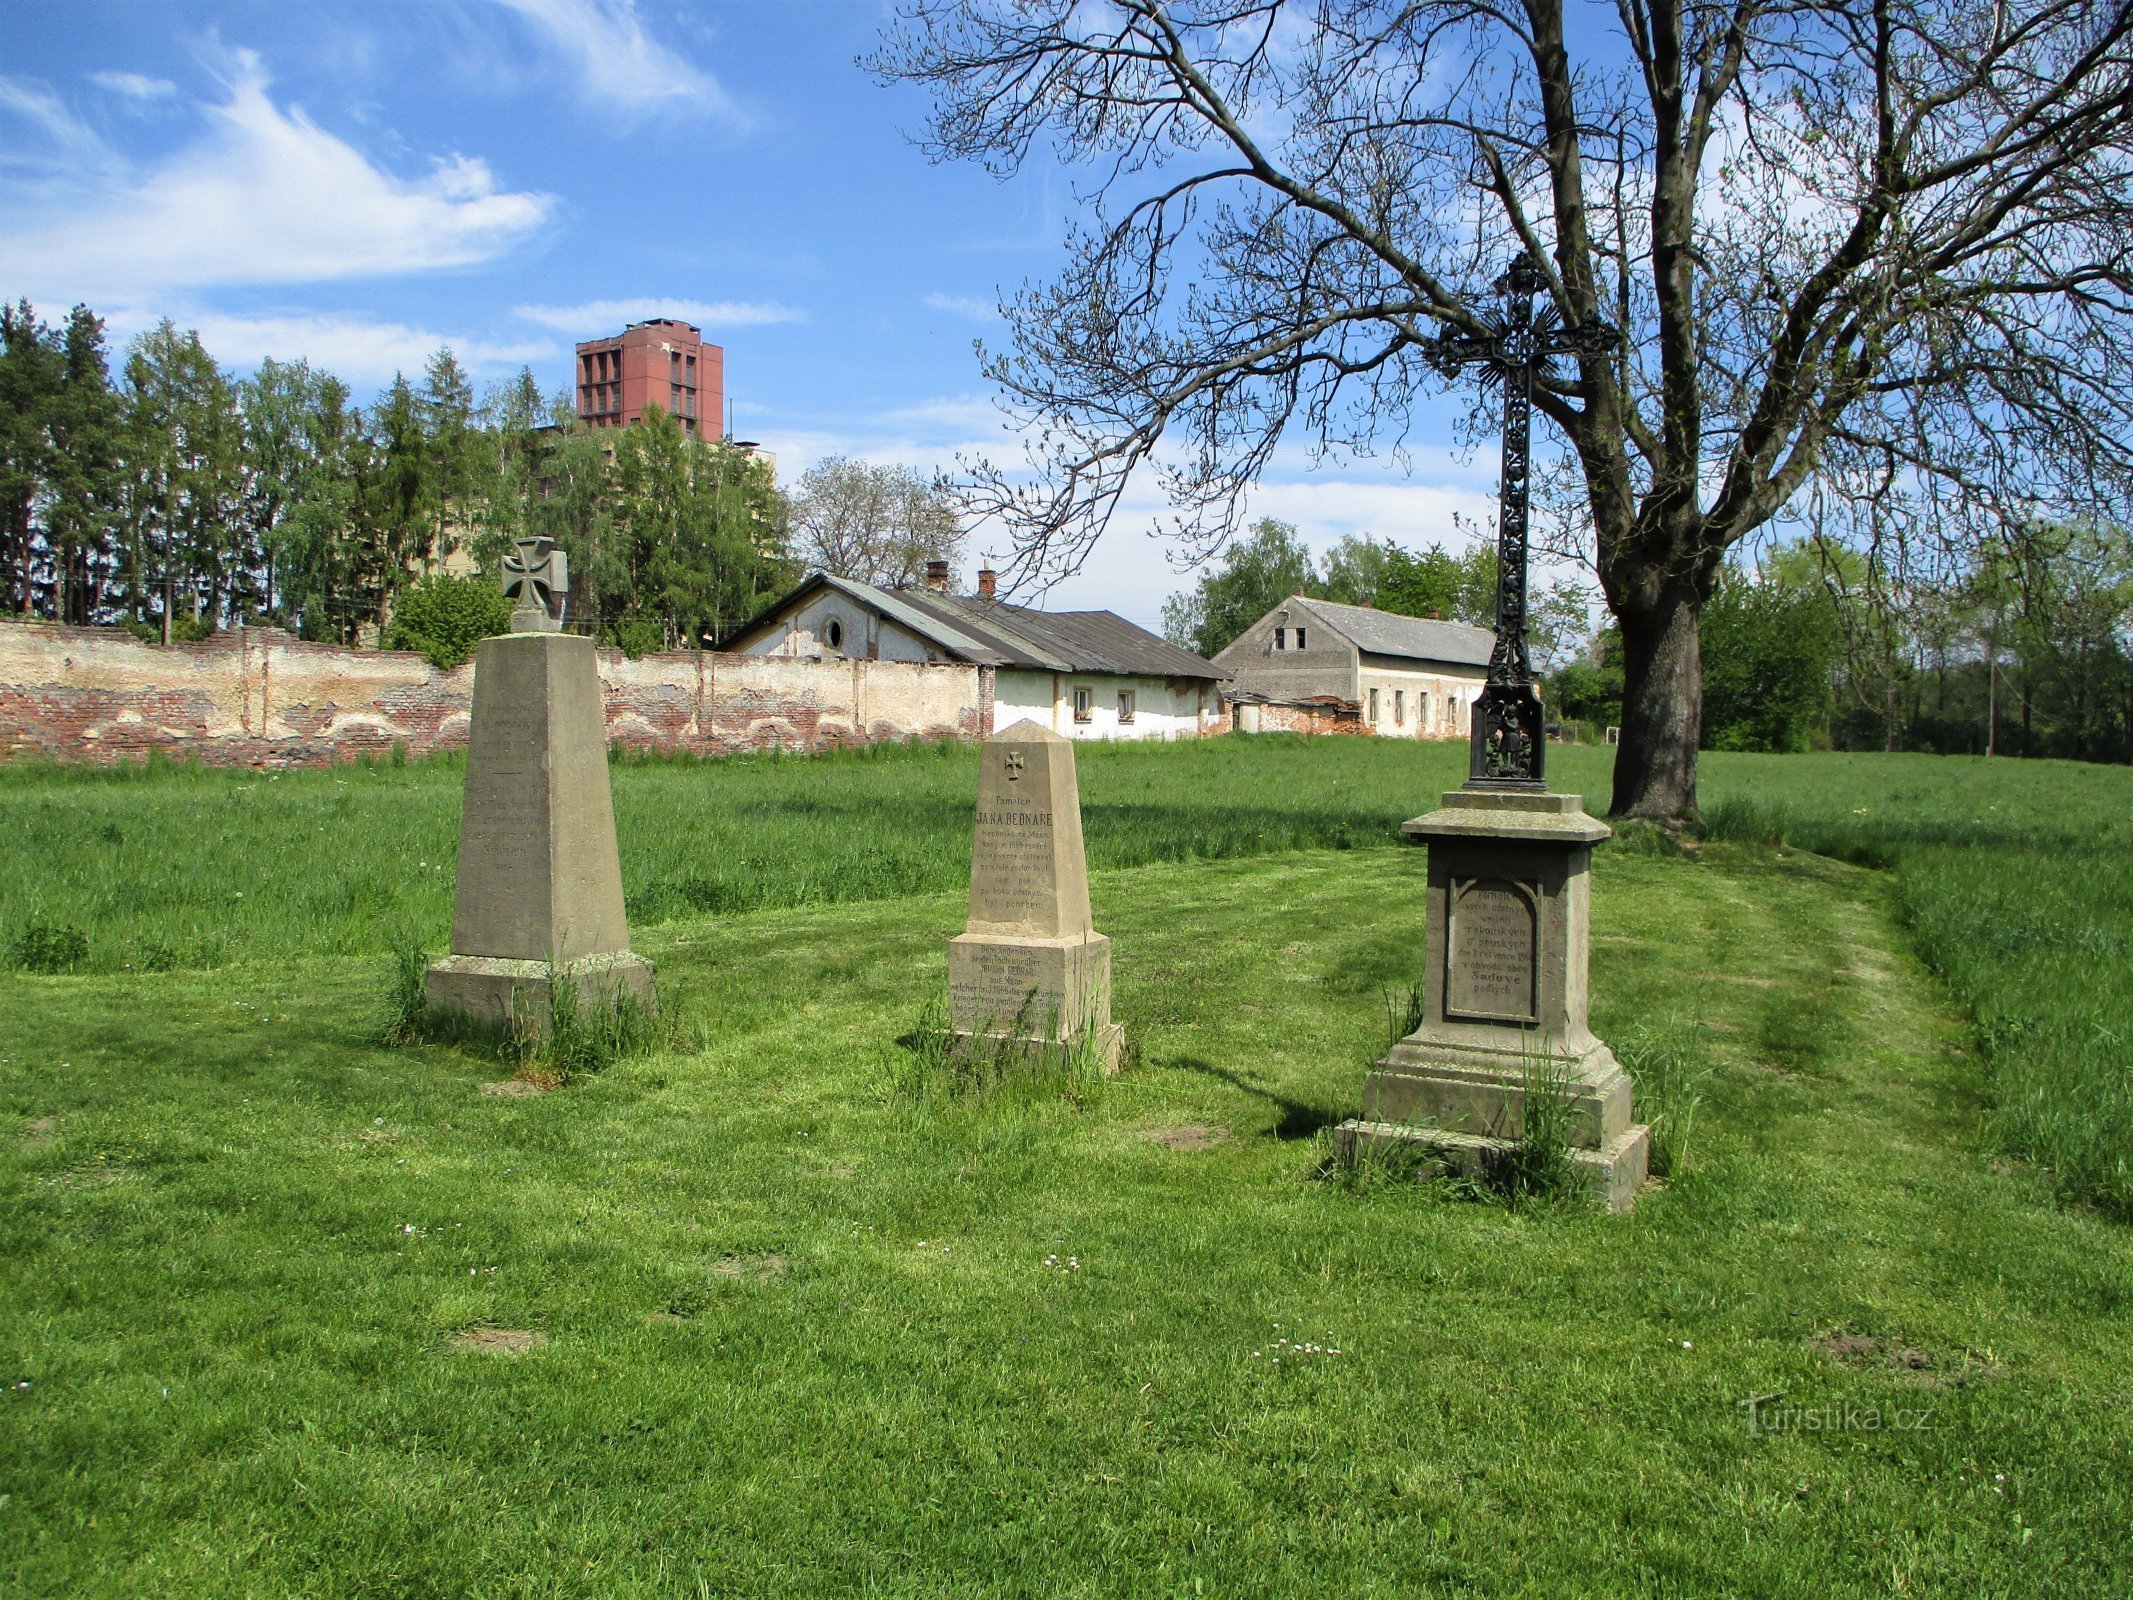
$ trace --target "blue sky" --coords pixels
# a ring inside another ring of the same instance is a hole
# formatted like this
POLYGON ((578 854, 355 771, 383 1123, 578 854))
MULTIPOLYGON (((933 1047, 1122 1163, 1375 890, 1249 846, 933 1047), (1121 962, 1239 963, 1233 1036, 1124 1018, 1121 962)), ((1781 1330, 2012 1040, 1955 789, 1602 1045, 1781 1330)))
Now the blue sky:
MULTIPOLYGON (((888 10, 874 0, 637 0, 403 0, 387 4, 0 1, 0 293, 55 316, 80 299, 110 319, 114 347, 163 315, 195 328, 227 368, 304 355, 367 393, 447 342, 483 382, 530 364, 548 390, 569 381, 571 344, 650 314, 680 314, 724 347, 736 431, 778 452, 784 482, 828 453, 947 468, 960 451, 1012 449, 980 375, 972 339, 998 337, 997 294, 1053 272, 1075 200, 1072 173, 1044 166, 1002 183, 969 166, 932 166, 906 136, 923 121, 918 90, 880 87, 856 66, 888 10)), ((1451 515, 1486 515, 1496 462, 1455 457, 1444 438, 1411 441, 1408 470, 1372 461, 1317 466, 1285 449, 1249 508, 1296 522, 1316 547, 1367 530, 1410 544, 1461 543, 1451 515)), ((1109 607, 1152 627, 1165 595, 1187 583, 1149 532, 1160 507, 1151 488, 1112 526, 1081 574, 1052 589, 1045 605, 1109 607)))

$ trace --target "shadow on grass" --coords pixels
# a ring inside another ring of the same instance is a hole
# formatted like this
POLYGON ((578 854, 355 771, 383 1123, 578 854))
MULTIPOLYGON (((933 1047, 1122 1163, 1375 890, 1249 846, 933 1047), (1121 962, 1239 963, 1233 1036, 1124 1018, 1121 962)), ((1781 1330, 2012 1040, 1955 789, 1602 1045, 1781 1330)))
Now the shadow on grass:
POLYGON ((1233 1071, 1194 1057, 1180 1057, 1163 1064, 1218 1079, 1247 1094, 1272 1104, 1282 1113, 1269 1132, 1273 1138, 1286 1142, 1307 1140, 1342 1121, 1346 1113, 1326 1110, 1290 1099, 1249 1081, 1233 1071))

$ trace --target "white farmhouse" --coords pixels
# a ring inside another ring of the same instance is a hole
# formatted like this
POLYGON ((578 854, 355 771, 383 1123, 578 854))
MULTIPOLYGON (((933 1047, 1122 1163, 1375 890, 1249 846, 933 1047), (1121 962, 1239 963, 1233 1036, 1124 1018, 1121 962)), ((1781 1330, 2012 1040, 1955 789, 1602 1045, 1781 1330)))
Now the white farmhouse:
POLYGON ((1232 679, 1227 694, 1240 730, 1287 728, 1368 732, 1395 737, 1454 738, 1468 735, 1470 707, 1484 685, 1494 637, 1490 630, 1433 618, 1419 618, 1295 595, 1277 605, 1213 659, 1232 679))
POLYGON ((945 563, 931 563, 925 588, 880 588, 818 572, 719 644, 722 650, 759 655, 975 664, 991 684, 989 732, 1027 718, 1071 738, 1156 739, 1189 738, 1220 730, 1222 669, 1109 612, 1044 612, 995 599, 991 570, 980 572, 980 593, 962 597, 949 592, 945 563))

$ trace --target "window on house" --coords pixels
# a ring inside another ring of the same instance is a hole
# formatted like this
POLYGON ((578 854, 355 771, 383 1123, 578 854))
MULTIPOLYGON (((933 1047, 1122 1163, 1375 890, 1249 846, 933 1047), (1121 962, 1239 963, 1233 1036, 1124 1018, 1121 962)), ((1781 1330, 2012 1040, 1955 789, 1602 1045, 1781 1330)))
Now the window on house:
POLYGON ((1117 696, 1117 707, 1118 721, 1122 724, 1133 724, 1135 715, 1135 693, 1131 691, 1120 691, 1117 696))
POLYGON ((1368 720, 1373 726, 1380 721, 1380 691, 1376 688, 1371 688, 1368 692, 1368 720))
POLYGON ((1295 631, 1295 648, 1299 651, 1306 649, 1306 629, 1300 625, 1295 631))
POLYGON ((1085 687, 1078 687, 1073 690, 1073 716, 1076 723, 1092 721, 1092 714, 1093 691, 1085 687))
POLYGON ((841 649, 844 635, 842 620, 832 618, 827 621, 824 630, 824 639, 831 649, 841 649))
POLYGON ((1405 715, 1405 691, 1401 689, 1396 689, 1393 696, 1394 716, 1395 726, 1404 725, 1405 715))
POLYGON ((1425 691, 1418 691, 1417 700, 1417 726, 1427 728, 1429 717, 1429 694, 1425 691))
POLYGON ((1286 627, 1277 627, 1274 631, 1274 647, 1277 651, 1286 649, 1286 627))

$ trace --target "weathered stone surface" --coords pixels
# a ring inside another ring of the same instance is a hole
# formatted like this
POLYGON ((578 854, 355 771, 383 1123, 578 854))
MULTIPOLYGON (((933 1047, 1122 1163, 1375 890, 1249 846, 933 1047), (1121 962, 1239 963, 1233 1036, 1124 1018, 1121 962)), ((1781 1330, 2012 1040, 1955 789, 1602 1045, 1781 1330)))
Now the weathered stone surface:
POLYGON ((571 984, 578 1000, 585 1005, 609 1004, 626 995, 649 1006, 655 999, 654 968, 644 958, 625 951, 559 964, 488 957, 452 955, 431 965, 425 976, 425 1002, 431 1009, 452 1013, 484 1026, 511 1029, 536 1040, 547 1031, 554 978, 558 973, 571 984))
MULTIPOLYGON (((0 624, 0 757, 33 753, 59 761, 138 760, 151 749, 216 764, 274 767, 320 765, 404 748, 415 756, 466 745, 475 672, 472 663, 441 672, 418 654, 303 642, 278 629, 237 627, 193 644, 148 645, 121 629, 10 620, 0 624)), ((711 755, 768 749, 811 750, 907 739, 976 739, 991 730, 994 668, 958 663, 794 659, 687 650, 634 658, 604 648, 598 652, 609 742, 632 748, 711 755)))
POLYGON ((1571 1150, 1612 1209, 1627 1209, 1648 1163, 1648 1138, 1632 1118, 1631 1081, 1588 1024, 1590 848, 1610 831, 1585 813, 1577 796, 1461 790, 1446 795, 1441 809, 1404 824, 1404 833, 1429 845, 1423 1021, 1388 1051, 1366 1078, 1362 1118, 1338 1129, 1337 1142, 1345 1153, 1390 1139, 1471 1155, 1515 1141, 1524 1134, 1529 1085, 1552 1082, 1569 1101, 1571 1150))
POLYGON ((599 678, 592 641, 562 634, 530 633, 487 639, 478 646, 474 705, 460 837, 451 956, 430 969, 425 991, 431 1005, 488 1022, 507 1021, 535 1033, 546 1023, 551 972, 563 974, 592 999, 627 992, 650 998, 650 966, 629 952, 608 774, 599 678))
POLYGON ((974 832, 972 878, 966 933, 950 941, 950 1025, 960 1037, 1054 1045, 1093 1033, 1108 1065, 1115 1065, 1123 1033, 1110 1019, 1110 944, 1093 930, 1072 742, 1026 719, 983 742, 974 832))

